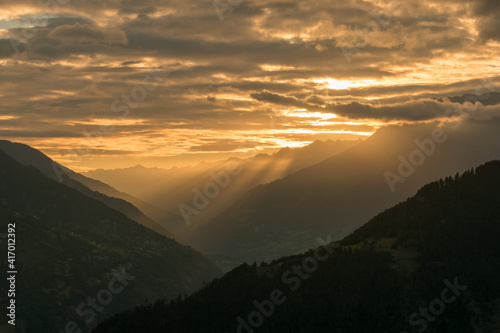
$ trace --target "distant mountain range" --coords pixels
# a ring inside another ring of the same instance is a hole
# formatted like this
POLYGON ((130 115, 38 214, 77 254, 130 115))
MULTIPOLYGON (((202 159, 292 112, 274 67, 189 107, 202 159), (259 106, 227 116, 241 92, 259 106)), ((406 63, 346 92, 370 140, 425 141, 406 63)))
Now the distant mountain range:
MULTIPOLYGON (((315 252, 304 252, 320 243, 343 238, 340 250, 327 249, 329 264, 307 289, 294 295, 279 316, 257 326, 265 332, 293 332, 292 322, 308 331, 369 332, 374 327, 382 333, 392 326, 408 330, 408 313, 439 288, 434 277, 453 279, 453 273, 477 288, 453 308, 451 317, 444 319, 434 331, 458 331, 454 328, 497 329, 498 307, 498 248, 495 244, 497 236, 499 162, 491 162, 474 170, 470 169, 489 160, 500 159, 500 118, 486 121, 474 120, 384 127, 365 141, 349 142, 338 141, 316 142, 301 149, 283 149, 272 155, 260 155, 244 160, 233 159, 191 167, 166 170, 142 167, 86 173, 102 179, 95 180, 61 166, 37 150, 22 144, 0 140, 0 222, 17 224, 19 276, 19 328, 21 332, 54 332, 79 328, 88 333, 94 324, 117 313, 165 297, 163 301, 129 312, 104 323, 96 332, 145 332, 165 329, 172 332, 212 332, 240 327, 240 331, 254 331, 244 314, 258 306, 251 300, 271 297, 281 306, 280 296, 269 294, 283 282, 283 269, 306 262, 315 252), (216 260, 218 265, 227 270, 243 262, 271 262, 263 265, 242 265, 193 296, 166 301, 182 294, 189 294, 222 272, 197 250, 216 260), (333 302, 345 300, 337 314, 320 310, 324 290, 333 302), (416 196, 374 218, 354 233, 350 234, 377 213, 407 199, 423 186, 416 196), (311 312, 299 304, 303 298, 314 305, 311 312), (110 290, 117 280, 125 287, 116 293, 110 290), (319 320, 319 326, 310 326, 301 319, 308 320, 319 320), (485 276, 480 280, 471 275, 475 269, 485 276), (187 247, 175 242, 174 237, 192 246, 187 247), (102 300, 92 309, 92 299, 102 300), (327 283, 347 287, 341 290, 327 283), (202 319, 210 325, 205 329, 202 319), (116 302, 104 298, 110 295, 116 302), (207 312, 198 311, 210 306, 207 312)), ((301 276, 285 280, 298 287, 306 279, 301 276)), ((7 292, 2 284, 0 294, 7 292)))
POLYGON ((151 204, 169 211, 175 211, 184 217, 164 226, 182 239, 187 239, 194 227, 202 224, 222 213, 248 190, 260 184, 268 183, 284 177, 306 167, 319 163, 360 143, 362 141, 317 141, 303 148, 284 148, 271 155, 261 154, 249 159, 232 159, 215 162, 204 162, 192 167, 174 168, 169 169, 147 168, 140 166, 125 169, 109 170, 97 170, 83 173, 87 176, 101 181, 151 204), (193 203, 196 199, 196 191, 204 192, 208 184, 216 184, 224 189, 218 195, 210 199, 210 203, 196 214, 188 214, 189 207, 195 209, 193 203), (229 175, 227 181, 222 173, 226 173, 229 166, 238 169, 238 175, 229 175), (184 215, 180 205, 184 205, 184 215))
POLYGON ((267 261, 292 253, 298 253, 314 245, 313 236, 319 234, 330 234, 337 239, 344 237, 377 212, 407 198, 420 187, 434 179, 464 171, 480 163, 500 157, 500 134, 497 130, 500 120, 486 121, 470 120, 442 125, 436 123, 385 127, 363 142, 318 142, 301 149, 284 149, 271 156, 259 155, 249 160, 233 160, 216 163, 203 163, 195 167, 165 170, 140 167, 118 170, 98 170, 86 174, 127 190, 135 190, 133 194, 150 203, 171 209, 183 207, 186 219, 177 220, 177 225, 169 225, 182 241, 209 255, 228 268, 240 262, 267 261), (229 166, 238 166, 240 173, 234 176, 224 177, 220 172, 229 166), (214 196, 208 197, 204 191, 209 184, 218 184, 214 196), (224 186, 227 177, 228 185, 224 186))
MULTIPOLYGON (((25 146, 2 142, 0 153, 0 219, 3 231, 7 230, 7 224, 15 224, 16 238, 17 289, 16 293, 17 315, 16 328, 18 332, 39 333, 44 332, 89 332, 92 326, 101 320, 113 314, 141 304, 151 302, 161 297, 172 298, 182 294, 192 292, 219 274, 219 269, 210 261, 194 250, 141 225, 127 215, 142 217, 144 224, 144 216, 132 205, 120 199, 111 198, 90 190, 66 175, 61 183, 51 176, 50 160, 25 146), (24 163, 19 163, 9 155, 19 158, 24 163), (6 154, 3 149, 9 150, 10 155, 6 154), (117 209, 110 208, 117 203, 117 209), (36 167, 22 164, 34 164, 36 167)), ((1 283, 0 290, 1 295, 7 295, 7 283, 1 283)), ((7 242, 1 242, 0 247, 2 253, 7 253, 7 242)), ((1 296, 0 306, 6 310, 6 297, 1 296)), ((7 267, 7 256, 2 256, 2 267, 7 267)), ((6 323, 8 317, 4 316, 0 324, 6 323)))
MULTIPOLYGON (((372 333, 385 332, 500 332, 500 222, 500 161, 493 161, 467 171, 461 175, 450 176, 424 186, 413 197, 381 213, 337 244, 326 242, 328 234, 317 234, 312 239, 320 238, 319 243, 324 245, 299 255, 285 257, 267 264, 253 265, 243 264, 189 297, 172 301, 164 300, 126 312, 105 321, 95 329, 93 333, 220 332, 236 332, 240 333, 267 332, 279 333, 322 332, 372 333)), ((329 160, 322 167, 331 166, 329 160)))
POLYGON ((376 213, 407 198, 420 187, 434 179, 461 172, 486 161, 500 157, 500 144, 499 119, 486 122, 469 120, 459 123, 394 126, 385 127, 363 142, 318 164, 304 169, 268 184, 260 185, 248 191, 225 212, 204 224, 196 225, 186 241, 204 253, 231 255, 247 262, 271 260, 288 254, 300 252, 314 245, 315 234, 331 234, 336 240, 344 237, 376 213))

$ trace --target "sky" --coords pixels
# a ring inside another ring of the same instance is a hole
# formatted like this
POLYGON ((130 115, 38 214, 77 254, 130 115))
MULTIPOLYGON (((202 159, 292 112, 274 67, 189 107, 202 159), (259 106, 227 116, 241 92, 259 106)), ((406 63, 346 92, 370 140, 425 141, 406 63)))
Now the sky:
MULTIPOLYGON (((317 140, 354 140, 366 138, 381 127, 393 124, 440 121, 453 103, 446 98, 467 94, 483 94, 497 89, 500 82, 500 4, 499 0, 315 1, 267 0, 175 0, 171 1, 119 0, 0 0, 0 138, 25 143, 41 150, 54 159, 78 171, 100 168, 115 168, 137 165, 166 167, 227 158, 231 156, 244 157, 285 147, 300 147, 317 140)), ((485 106, 481 116, 488 117, 499 111, 497 106, 485 106)))

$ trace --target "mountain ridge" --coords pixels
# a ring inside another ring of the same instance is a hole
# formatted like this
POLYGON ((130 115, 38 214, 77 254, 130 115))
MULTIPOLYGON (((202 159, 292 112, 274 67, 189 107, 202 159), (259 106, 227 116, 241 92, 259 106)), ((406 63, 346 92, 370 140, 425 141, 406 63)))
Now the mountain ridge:
POLYGON ((362 143, 315 165, 300 170, 282 179, 251 189, 229 208, 206 225, 202 225, 192 233, 188 243, 195 244, 203 253, 216 254, 230 253, 248 262, 268 260, 312 246, 311 234, 331 234, 341 239, 377 212, 407 198, 421 186, 430 180, 463 171, 484 161, 500 157, 500 136, 496 128, 497 120, 488 123, 475 121, 464 122, 459 130, 452 129, 455 124, 439 126, 435 124, 396 126, 381 129, 362 143), (435 152, 429 156, 424 155, 425 161, 400 183, 396 183, 396 191, 392 192, 385 176, 386 172, 397 172, 402 158, 408 160, 408 156, 420 149, 415 140, 428 140, 437 128, 447 134, 447 140, 443 143, 435 143, 435 152))
POLYGON ((224 211, 247 190, 261 183, 273 181, 302 168, 316 163, 345 150, 359 143, 359 141, 331 141, 323 142, 317 141, 306 147, 293 149, 284 149, 272 155, 259 154, 249 159, 242 159, 232 158, 225 161, 201 163, 192 169, 187 167, 167 170, 134 168, 102 172, 88 172, 84 174, 101 180, 154 205, 181 212, 181 205, 193 206, 196 190, 203 191, 205 186, 215 182, 213 176, 225 171, 229 166, 238 165, 242 171, 236 175, 230 177, 227 184, 217 197, 210 199, 210 204, 206 206, 200 214, 190 216, 189 224, 185 219, 174 224, 168 225, 168 229, 185 241, 188 240, 193 226, 203 224, 224 211), (124 181, 129 184, 120 188, 124 181))
POLYGON ((500 247, 497 239, 500 232, 500 161, 496 159, 459 174, 428 183, 406 200, 378 214, 338 243, 326 244, 298 255, 288 256, 258 265, 242 264, 190 297, 173 301, 161 301, 114 316, 96 328, 93 333, 178 332, 317 332, 465 332, 497 332, 500 328, 500 247))
MULTIPOLYGON (((85 332, 90 331, 93 320, 101 320, 110 315, 145 302, 146 299, 152 301, 160 297, 172 298, 184 293, 189 293, 201 287, 203 283, 220 274, 220 270, 200 253, 144 226, 108 206, 42 174, 40 170, 32 166, 23 166, 0 149, 0 219, 5 228, 8 222, 16 224, 16 258, 18 274, 18 284, 23 286, 16 294, 18 327, 29 333, 54 332, 64 328, 69 322, 73 322, 85 332), (114 293, 115 302, 101 301, 103 311, 92 311, 82 302, 106 288, 115 271, 135 277, 121 292, 114 293)), ((0 284, 0 292, 7 294, 6 284, 0 284)), ((7 252, 6 243, 1 243, 0 247, 7 252)), ((5 307, 6 298, 2 298, 0 302, 5 307)), ((7 268, 7 257, 2 260, 7 268)))
MULTIPOLYGON (((16 143, 5 140, 0 140, 0 150, 2 150, 22 164, 33 166, 41 171, 45 176, 69 186, 90 197, 105 203, 111 208, 119 210, 129 217, 152 229, 159 233, 171 238, 175 238, 175 235, 150 218, 142 213, 137 207, 128 200, 134 201, 143 207, 148 207, 149 205, 138 200, 127 194, 119 192, 110 186, 97 180, 94 180, 79 174, 57 163, 41 152, 29 146, 20 143, 16 143)), ((154 211, 154 208, 149 208, 148 211, 154 211)))

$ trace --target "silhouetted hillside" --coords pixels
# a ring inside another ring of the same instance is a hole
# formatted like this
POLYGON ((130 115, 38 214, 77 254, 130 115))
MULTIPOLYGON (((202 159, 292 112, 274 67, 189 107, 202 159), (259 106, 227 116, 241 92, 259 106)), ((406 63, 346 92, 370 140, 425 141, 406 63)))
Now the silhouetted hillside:
MULTIPOLYGON (((209 281, 219 273, 215 265, 191 248, 182 245, 143 226, 104 204, 45 176, 36 168, 21 165, 0 150, 0 220, 5 231, 8 224, 15 224, 16 242, 17 283, 19 287, 16 293, 17 315, 16 327, 22 332, 63 332, 70 321, 87 333, 92 324, 115 313, 161 297, 173 297, 183 293, 189 293, 202 286, 204 281, 209 281), (94 311, 89 300, 97 297, 98 302, 94 311)), ((6 283, 1 283, 0 289, 1 295, 7 295, 6 283)), ((6 241, 0 244, 1 251, 7 253, 6 241)), ((7 267, 7 256, 3 256, 2 266, 7 267)), ((5 298, 2 297, 1 306, 5 309, 5 298)), ((7 322, 5 315, 1 322, 7 322)))
POLYGON ((186 219, 181 219, 165 224, 166 228, 184 240, 188 239, 193 229, 222 213, 247 191, 257 185, 271 182, 284 177, 299 170, 316 164, 343 151, 360 143, 362 141, 317 141, 305 147, 292 149, 284 148, 271 155, 265 154, 259 154, 249 159, 239 159, 233 158, 228 160, 215 162, 204 162, 192 167, 172 168, 167 170, 156 168, 147 168, 140 166, 125 169, 111 170, 97 170, 85 173, 85 175, 100 180, 153 205, 182 214, 179 205, 183 204, 193 208, 196 194, 196 190, 203 192, 207 185, 216 183, 223 188, 218 195, 210 199, 210 203, 197 214, 185 213, 186 219), (239 171, 227 179, 219 174, 226 172, 228 167, 233 167, 239 171))
POLYGON ((500 224, 500 161, 493 161, 468 172, 425 185, 415 196, 376 216, 337 245, 333 243, 296 256, 286 257, 261 266, 243 264, 190 297, 173 301, 160 301, 111 318, 95 329, 94 333, 165 332, 287 332, 430 332, 498 332, 500 328, 500 224))
POLYGON ((258 186, 248 192, 225 212, 206 224, 194 230, 188 242, 203 252, 211 254, 230 254, 248 262, 274 259, 287 254, 296 253, 314 246, 314 235, 331 234, 337 239, 344 237, 378 212, 406 199, 426 183, 457 172, 462 172, 478 164, 500 157, 500 134, 497 120, 486 122, 463 121, 459 127, 454 123, 440 126, 436 124, 395 126, 383 128, 363 142, 325 161, 268 184, 258 186), (387 172, 400 178, 390 184, 387 179, 387 172), (437 143, 433 136, 436 131, 441 133, 437 143), (416 160, 418 165, 413 166, 408 160, 416 160), (421 158, 415 159, 415 154, 420 154, 421 158), (424 143, 430 148, 421 148, 424 143))
MULTIPOLYGON (((110 186, 99 181, 88 178, 73 171, 55 162, 41 152, 29 146, 4 140, 0 140, 0 150, 2 150, 15 160, 24 165, 33 166, 39 170, 46 176, 52 179, 75 189, 91 198, 101 201, 111 208, 115 209, 123 213, 130 218, 161 234, 171 238, 175 238, 173 234, 158 223, 142 213, 132 202, 144 208, 156 216, 161 216, 157 209, 127 194, 119 192, 110 186)), ((169 219, 177 219, 172 213, 169 217, 166 211, 162 218, 169 219)))

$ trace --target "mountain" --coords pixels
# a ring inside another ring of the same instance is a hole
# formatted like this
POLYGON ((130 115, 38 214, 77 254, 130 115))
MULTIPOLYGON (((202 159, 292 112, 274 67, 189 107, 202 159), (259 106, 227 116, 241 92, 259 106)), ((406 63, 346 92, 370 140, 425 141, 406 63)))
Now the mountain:
MULTIPOLYGON (((16 327, 18 332, 38 333, 43 332, 88 332, 95 323, 113 314, 161 297, 172 298, 184 293, 192 292, 220 273, 214 264, 193 249, 182 245, 139 224, 122 213, 61 183, 45 176, 35 167, 22 165, 0 150, 0 218, 2 229, 13 228, 15 232, 15 268, 18 272, 16 282, 16 327)), ((7 295, 8 283, 1 283, 0 289, 1 295, 7 295)), ((7 253, 7 242, 1 242, 0 246, 3 253, 7 253)), ((0 303, 3 308, 7 308, 7 297, 2 297, 0 303)), ((7 267, 7 256, 2 256, 2 266, 7 267)), ((2 324, 8 319, 5 315, 2 324)))
POLYGON ((140 166, 125 169, 111 170, 98 170, 87 172, 84 175, 100 180, 153 205, 164 208, 170 211, 176 211, 185 218, 164 226, 184 240, 188 239, 193 227, 204 223, 223 212, 245 192, 257 185, 267 183, 282 178, 303 168, 316 164, 349 148, 361 141, 330 141, 316 141, 306 147, 293 149, 287 148, 282 149, 272 155, 261 154, 249 159, 231 159, 223 161, 201 163, 193 167, 173 168, 167 170, 156 168, 147 168, 140 166), (211 186, 215 186, 210 190, 217 191, 217 187, 223 187, 223 191, 218 191, 218 195, 210 199, 210 203, 195 214, 190 214, 190 208, 194 208, 198 191, 203 192, 211 186), (233 168, 237 170, 234 174, 228 174, 228 168, 233 168))
POLYGON ((365 141, 320 163, 268 184, 260 185, 249 191, 222 214, 194 230, 187 241, 201 251, 210 254, 229 254, 243 261, 267 261, 287 254, 300 252, 314 245, 314 235, 330 234, 337 239, 344 237, 376 213, 405 199, 429 181, 469 169, 475 165, 500 157, 499 119, 486 122, 469 120, 459 123, 392 126, 381 129, 365 141))
POLYGON ((322 246, 299 255, 279 259, 268 264, 254 265, 243 264, 189 297, 171 301, 163 300, 123 313, 105 321, 95 329, 93 333, 204 332, 237 332, 242 333, 265 332, 281 333, 318 332, 374 333, 383 332, 500 332, 500 326, 500 222, 500 161, 493 161, 454 177, 448 177, 424 186, 414 196, 374 217, 370 221, 337 244, 321 240, 322 246))
MULTIPOLYGON (((128 216, 159 233, 171 238, 177 238, 166 226, 178 224, 183 218, 178 214, 170 212, 143 201, 123 192, 118 191, 114 188, 102 182, 72 171, 65 168, 65 172, 71 179, 80 183, 95 192, 98 192, 112 198, 117 198, 127 202, 135 206, 140 212, 128 205, 128 207, 123 209, 123 212, 130 212, 128 216)), ((119 205, 116 204, 110 207, 121 210, 119 205)))
MULTIPOLYGON (((88 178, 73 171, 55 162, 41 152, 29 146, 4 140, 0 140, 0 150, 2 150, 21 164, 29 166, 34 166, 46 176, 56 181, 58 181, 88 196, 104 203, 110 207, 123 213, 130 218, 161 234, 171 238, 175 237, 172 233, 147 216, 132 203, 136 204, 147 211, 153 213, 156 217, 160 217, 159 209, 155 209, 153 206, 143 202, 127 194, 119 192, 110 186, 99 181, 88 178)), ((178 218, 165 212, 163 218, 174 220, 178 218)))

